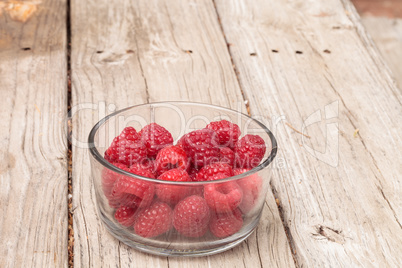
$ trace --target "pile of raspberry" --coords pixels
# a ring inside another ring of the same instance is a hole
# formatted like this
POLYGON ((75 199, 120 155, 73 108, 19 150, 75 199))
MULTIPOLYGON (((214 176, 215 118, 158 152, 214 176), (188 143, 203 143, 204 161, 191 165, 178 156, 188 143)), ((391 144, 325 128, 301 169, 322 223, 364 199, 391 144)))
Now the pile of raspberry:
POLYGON ((254 174, 238 180, 219 183, 210 183, 198 185, 183 185, 183 182, 206 181, 213 181, 241 174, 259 165, 266 151, 266 146, 263 139, 257 135, 246 135, 240 138, 241 132, 239 126, 226 120, 209 123, 206 128, 193 131, 182 136, 177 143, 173 146, 173 137, 167 129, 155 123, 151 123, 138 132, 132 127, 126 127, 113 141, 104 156, 107 161, 119 168, 131 173, 162 181, 159 183, 125 176, 114 172, 108 169, 104 169, 102 175, 102 188, 110 206, 115 209, 114 217, 119 224, 132 230, 138 235, 147 238, 156 237, 171 231, 176 231, 181 235, 188 237, 201 237, 209 233, 218 238, 223 238, 233 235, 242 228, 245 215, 252 210, 260 196, 262 181, 258 175, 254 174), (169 184, 164 181, 178 182, 182 184, 169 184))

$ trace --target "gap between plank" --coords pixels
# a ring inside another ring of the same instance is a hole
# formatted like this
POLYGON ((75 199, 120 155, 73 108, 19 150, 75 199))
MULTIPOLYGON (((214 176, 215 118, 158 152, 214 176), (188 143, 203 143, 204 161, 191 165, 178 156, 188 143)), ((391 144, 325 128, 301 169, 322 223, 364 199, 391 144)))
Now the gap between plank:
POLYGON ((212 0, 219 25, 227 48, 228 54, 229 54, 232 66, 242 95, 243 101, 245 104, 247 111, 248 115, 251 116, 249 101, 247 97, 242 88, 239 76, 239 73, 234 62, 232 55, 230 51, 230 43, 228 43, 219 14, 217 8, 215 0, 212 0))
MULTIPOLYGON (((230 44, 227 39, 224 30, 217 8, 215 0, 212 0, 219 25, 225 41, 227 49, 237 80, 242 96, 244 103, 245 103, 248 115, 251 116, 249 101, 247 97, 242 88, 242 85, 240 80, 239 73, 237 69, 233 58, 230 49, 230 44)), ((300 267, 297 261, 296 255, 296 251, 294 246, 292 237, 288 226, 285 222, 284 215, 282 208, 280 205, 280 200, 275 189, 271 183, 270 188, 273 195, 278 208, 278 211, 287 239, 295 266, 300 267)))
MULTIPOLYGON (((68 252, 68 268, 74 268, 74 235, 73 222, 72 193, 73 190, 72 185, 72 145, 71 141, 72 133, 72 121, 71 117, 68 117, 67 139, 68 149, 68 166, 67 170, 68 180, 68 191, 67 195, 68 201, 68 244, 67 248, 68 252)), ((67 109, 66 113, 68 114, 71 109, 71 105, 72 101, 71 92, 71 0, 67 0, 66 5, 66 22, 67 46, 66 50, 67 66, 67 109)))

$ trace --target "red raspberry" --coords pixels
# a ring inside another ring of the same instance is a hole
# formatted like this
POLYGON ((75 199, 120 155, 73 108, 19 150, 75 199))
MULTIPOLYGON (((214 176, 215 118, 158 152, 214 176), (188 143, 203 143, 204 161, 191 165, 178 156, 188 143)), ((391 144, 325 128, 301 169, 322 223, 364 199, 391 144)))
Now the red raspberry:
POLYGON ((219 150, 218 146, 219 142, 218 138, 216 134, 213 130, 207 129, 203 129, 199 130, 193 131, 185 135, 183 140, 181 142, 183 148, 187 155, 191 160, 195 168, 200 168, 211 163, 215 162, 219 160, 219 150))
POLYGON ((232 168, 234 165, 235 155, 234 151, 227 147, 221 147, 220 150, 220 162, 225 163, 231 166, 232 168))
POLYGON ((251 169, 243 168, 234 168, 233 171, 233 175, 236 176, 244 173, 250 170, 251 169))
POLYGON ((201 197, 203 197, 204 189, 205 188, 201 185, 197 185, 199 186, 189 186, 189 192, 188 196, 193 195, 197 195, 201 197))
POLYGON ((234 151, 235 151, 235 158, 236 166, 242 168, 252 168, 258 166, 264 156, 266 150, 266 146, 264 140, 260 136, 256 135, 252 135, 248 134, 242 138, 236 143, 234 151))
POLYGON ((173 224, 177 231, 183 235, 189 237, 200 237, 204 235, 207 231, 210 218, 210 213, 209 208, 204 198, 197 195, 193 195, 184 199, 177 204, 174 210, 173 219, 173 224))
POLYGON ((140 161, 140 162, 135 163, 129 167, 138 167, 147 170, 153 174, 154 174, 155 177, 155 173, 156 169, 155 164, 155 160, 149 159, 150 158, 145 158, 140 161))
POLYGON ((105 159, 110 162, 119 162, 129 166, 134 163, 140 161, 146 157, 146 146, 142 143, 139 135, 133 127, 126 127, 121 133, 120 135, 115 138, 110 146, 105 153, 105 159))
POLYGON ((170 206, 165 203, 158 201, 156 201, 149 207, 142 210, 138 212, 134 225, 134 232, 140 236, 149 238, 158 236, 170 230, 172 226, 173 211, 170 206))
MULTIPOLYGON (((104 168, 102 172, 102 188, 105 195, 108 199, 109 199, 115 182, 121 175, 107 168, 104 168)), ((129 170, 125 164, 119 163, 115 162, 117 163, 111 163, 115 166, 126 171, 130 171, 129 170)))
POLYGON ((163 173, 168 170, 178 168, 185 170, 187 170, 189 166, 189 164, 187 156, 184 150, 179 147, 175 146, 169 146, 160 150, 157 155, 156 160, 156 170, 159 175, 163 173))
MULTIPOLYGON (((252 174, 244 178, 237 180, 238 185, 242 188, 243 192, 243 199, 239 206, 240 210, 245 214, 249 212, 254 208, 257 203, 259 199, 263 184, 262 178, 256 174, 252 174)), ((234 169, 234 174, 237 175, 241 174, 249 170, 247 169, 234 169)))
POLYGON ((169 145, 173 145, 173 138, 170 132, 163 127, 155 123, 151 123, 147 125, 138 133, 141 135, 142 142, 143 141, 146 146, 147 150, 147 156, 151 158, 157 157, 156 156, 159 150, 169 145))
POLYGON ((154 196, 154 185, 150 182, 125 176, 121 176, 115 183, 109 200, 109 204, 113 207, 125 206, 129 206, 134 207, 134 206, 141 207, 145 207, 149 205, 152 201, 154 196))
POLYGON ((233 175, 233 171, 231 167, 227 164, 218 162, 203 167, 198 173, 196 177, 196 181, 208 181, 226 178, 231 176, 233 175))
MULTIPOLYGON (((190 194, 189 189, 190 191, 190 186, 174 185, 170 185, 162 183, 156 185, 156 194, 159 199, 164 202, 171 204, 175 204, 190 194)), ((186 182, 191 181, 190 177, 186 171, 181 169, 172 169, 165 172, 157 178, 160 180, 165 181, 169 181, 186 182)))
POLYGON ((151 173, 151 168, 149 167, 147 167, 140 163, 134 163, 134 164, 130 166, 129 171, 130 172, 137 175, 149 178, 156 179, 152 171, 151 173))
POLYGON ((135 220, 135 218, 134 216, 137 209, 137 208, 123 206, 116 210, 116 211, 114 216, 117 221, 122 225, 126 227, 129 227, 133 225, 135 220))
POLYGON ((186 135, 188 134, 184 135, 177 141, 176 146, 183 149, 183 142, 185 138, 186 140, 186 135))
POLYGON ((197 173, 198 175, 199 170, 191 166, 189 169, 188 173, 192 181, 197 181, 196 179, 197 173))
POLYGON ((241 131, 238 125, 232 123, 226 120, 222 120, 220 121, 212 122, 206 126, 206 128, 214 130, 217 134, 219 138, 219 144, 226 147, 233 148, 238 140, 239 137, 241 133, 241 131))
POLYGON ((218 213, 228 212, 237 208, 242 201, 243 195, 242 189, 240 187, 236 182, 226 182, 224 183, 211 183, 204 186, 204 197, 210 207, 218 213))
POLYGON ((242 215, 239 209, 235 209, 235 210, 228 212, 230 213, 214 214, 212 215, 209 227, 210 230, 213 235, 219 238, 224 238, 232 235, 239 231, 242 227, 243 226, 243 222, 242 215))

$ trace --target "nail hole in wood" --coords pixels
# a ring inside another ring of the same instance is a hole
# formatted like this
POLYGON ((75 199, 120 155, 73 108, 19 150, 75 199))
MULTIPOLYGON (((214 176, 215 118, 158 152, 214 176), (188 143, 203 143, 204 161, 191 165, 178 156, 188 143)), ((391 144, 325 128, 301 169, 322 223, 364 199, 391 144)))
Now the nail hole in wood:
POLYGON ((342 28, 339 26, 334 26, 331 28, 337 30, 340 29, 342 28))
POLYGON ((27 51, 31 50, 31 48, 29 47, 24 47, 26 48, 22 48, 22 50, 27 51))
POLYGON ((303 54, 303 52, 302 51, 298 51, 298 50, 294 53, 299 54, 303 54))
POLYGON ((332 52, 330 50, 326 49, 322 52, 330 54, 332 52))
POLYGON ((130 49, 125 51, 127 52, 126 53, 130 54, 134 53, 134 51, 130 49))
POLYGON ((99 51, 101 50, 95 52, 98 54, 104 53, 102 52, 104 51, 99 51))
POLYGON ((274 49, 270 50, 274 53, 278 53, 279 51, 274 49))
POLYGON ((254 52, 249 54, 251 55, 249 56, 256 56, 258 54, 254 52))
POLYGON ((194 52, 191 50, 185 50, 185 54, 186 53, 190 54, 194 52))

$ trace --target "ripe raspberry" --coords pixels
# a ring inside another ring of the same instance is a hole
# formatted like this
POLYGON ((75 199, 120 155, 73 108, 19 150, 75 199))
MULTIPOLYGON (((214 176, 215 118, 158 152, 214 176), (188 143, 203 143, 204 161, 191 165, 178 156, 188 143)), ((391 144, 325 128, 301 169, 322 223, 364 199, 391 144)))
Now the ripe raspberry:
POLYGON ((169 145, 173 145, 173 138, 170 132, 163 127, 155 123, 151 123, 147 125, 139 132, 139 133, 143 142, 146 146, 147 150, 147 156, 151 158, 157 157, 156 156, 159 150, 169 145))
POLYGON ((128 171, 134 174, 145 177, 155 179, 155 177, 152 171, 151 172, 151 167, 148 166, 148 167, 141 163, 134 163, 133 166, 132 164, 128 170, 128 171))
POLYGON ((208 181, 226 178, 231 176, 233 175, 233 171, 231 167, 227 164, 218 162, 211 164, 203 167, 198 173, 196 177, 196 181, 208 181))
POLYGON ((205 188, 201 185, 197 186, 189 186, 189 192, 188 196, 193 195, 197 195, 201 197, 203 197, 204 189, 205 188))
POLYGON ((189 237, 200 237, 204 235, 207 231, 210 218, 210 213, 209 208, 204 198, 194 195, 186 198, 179 202, 176 206, 174 210, 173 217, 173 224, 177 231, 183 235, 189 237))
POLYGON ((186 135, 188 134, 183 135, 178 141, 177 140, 176 146, 183 149, 183 141, 188 137, 186 135))
MULTIPOLYGON (((239 206, 240 210, 245 214, 251 211, 256 205, 260 196, 261 191, 263 186, 263 182, 261 177, 256 174, 252 174, 244 178, 237 180, 238 185, 242 188, 243 192, 243 199, 239 206)), ((234 174, 237 175, 241 174, 249 170, 247 169, 234 169, 234 174)))
POLYGON ((115 183, 109 201, 110 206, 115 207, 124 206, 128 206, 135 207, 133 206, 142 207, 146 207, 152 202, 154 194, 154 185, 150 182, 125 176, 121 176, 115 183))
POLYGON ((116 211, 114 216, 117 221, 122 225, 126 227, 129 227, 133 225, 135 220, 135 216, 134 216, 137 209, 135 206, 135 208, 131 207, 123 206, 116 210, 116 211))
POLYGON ((115 138, 110 146, 105 153, 105 159, 110 162, 119 162, 129 166, 134 163, 139 161, 146 157, 146 146, 142 143, 139 135, 133 127, 126 127, 121 133, 120 135, 115 138))
POLYGON ((252 168, 258 166, 264 156, 266 150, 266 146, 264 140, 260 136, 256 135, 252 135, 248 134, 242 138, 236 143, 234 151, 235 151, 235 158, 236 166, 242 168, 252 168))
POLYGON ((234 151, 227 147, 221 147, 220 150, 220 162, 225 163, 231 166, 232 168, 234 165, 235 155, 234 151))
POLYGON ((166 232, 171 229, 172 225, 173 212, 170 206, 165 203, 158 201, 156 201, 149 207, 142 210, 138 212, 134 225, 134 229, 135 233, 143 237, 149 238, 158 236, 166 232))
POLYGON ((239 209, 235 209, 235 210, 228 212, 230 213, 214 214, 212 215, 209 227, 210 230, 213 235, 219 238, 224 238, 232 235, 239 231, 243 225, 243 222, 242 215, 239 209))
POLYGON ((181 142, 183 148, 187 155, 191 160, 195 168, 200 168, 211 163, 215 162, 219 160, 219 150, 218 146, 219 142, 218 138, 216 134, 213 130, 207 129, 202 129, 193 131, 185 135, 184 138, 181 142))
MULTIPOLYGON (((174 205, 182 199, 189 195, 190 186, 174 185, 170 185, 162 183, 156 185, 156 194, 159 199, 164 202, 174 205)), ((181 169, 172 169, 165 172, 158 177, 158 180, 166 181, 170 181, 185 182, 191 181, 190 177, 186 171, 181 169)))
POLYGON ((160 150, 157 155, 156 160, 156 170, 158 175, 162 174, 163 173, 168 170, 178 168, 185 170, 188 170, 189 164, 187 156, 184 150, 179 147, 175 146, 169 146, 160 150))
POLYGON ((219 138, 219 144, 222 146, 228 147, 233 149, 241 133, 241 131, 238 125, 232 123, 226 120, 222 120, 220 121, 212 122, 206 126, 206 128, 214 130, 217 134, 219 138))
POLYGON ((233 171, 233 175, 236 176, 244 173, 250 170, 251 169, 243 168, 234 168, 233 171))
MULTIPOLYGON (((105 195, 109 200, 115 181, 121 176, 121 175, 107 168, 104 168, 102 172, 102 188, 105 195)), ((117 162, 115 163, 111 163, 115 166, 126 171, 130 171, 129 170, 126 165, 117 162)))
POLYGON ((189 169, 188 173, 192 181, 197 181, 196 179, 197 173, 198 175, 199 170, 191 166, 189 169))
POLYGON ((218 213, 228 212, 237 208, 242 201, 243 195, 242 189, 240 187, 236 182, 226 182, 224 183, 211 183, 204 186, 204 197, 210 207, 218 213))
POLYGON ((145 158, 140 161, 141 162, 134 163, 134 164, 130 166, 130 168, 134 166, 137 167, 139 167, 143 169, 147 170, 153 174, 155 176, 156 167, 155 166, 155 160, 147 158, 145 158))

